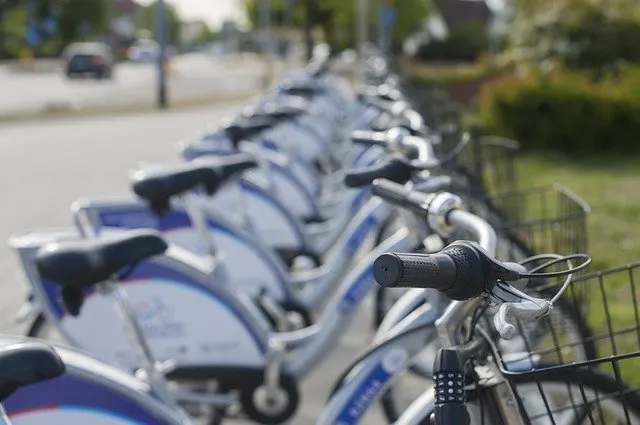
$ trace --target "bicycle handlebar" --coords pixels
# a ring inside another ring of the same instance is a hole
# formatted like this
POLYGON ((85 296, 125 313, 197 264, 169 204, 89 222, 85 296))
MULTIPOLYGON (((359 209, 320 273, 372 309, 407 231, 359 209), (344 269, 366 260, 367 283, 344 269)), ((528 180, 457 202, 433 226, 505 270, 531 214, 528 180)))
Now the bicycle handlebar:
POLYGON ((386 253, 378 257, 374 263, 374 277, 381 286, 388 287, 400 287, 429 288, 438 290, 446 294, 452 300, 465 300, 479 296, 487 287, 490 274, 484 265, 482 256, 474 245, 455 242, 436 254, 422 254, 386 253))
POLYGON ((352 188, 365 186, 370 184, 377 179, 383 178, 391 181, 404 183, 410 180, 413 169, 407 160, 400 156, 392 156, 371 166, 358 170, 353 170, 346 173, 344 180, 345 185, 352 188))
POLYGON ((376 131, 361 130, 357 130, 351 133, 351 139, 353 143, 360 144, 368 146, 385 146, 387 142, 386 132, 376 131))

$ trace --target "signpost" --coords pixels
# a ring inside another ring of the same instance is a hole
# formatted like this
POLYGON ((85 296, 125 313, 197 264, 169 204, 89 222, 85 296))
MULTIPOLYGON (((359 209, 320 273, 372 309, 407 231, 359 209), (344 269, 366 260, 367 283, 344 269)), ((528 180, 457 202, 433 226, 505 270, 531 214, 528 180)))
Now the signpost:
POLYGON ((262 52, 263 56, 266 61, 266 73, 263 82, 264 89, 267 90, 273 81, 274 71, 273 56, 274 54, 272 32, 271 13, 271 7, 270 0, 261 0, 261 15, 262 37, 262 52))
POLYGON ((397 19, 397 13, 396 4, 398 0, 381 0, 379 18, 379 34, 378 44, 383 53, 387 53, 389 49, 391 41, 391 31, 397 19))
POLYGON ((166 34, 166 10, 164 0, 157 0, 156 7, 157 42, 159 46, 158 63, 158 105, 160 109, 164 109, 168 106, 167 95, 166 66, 166 34))

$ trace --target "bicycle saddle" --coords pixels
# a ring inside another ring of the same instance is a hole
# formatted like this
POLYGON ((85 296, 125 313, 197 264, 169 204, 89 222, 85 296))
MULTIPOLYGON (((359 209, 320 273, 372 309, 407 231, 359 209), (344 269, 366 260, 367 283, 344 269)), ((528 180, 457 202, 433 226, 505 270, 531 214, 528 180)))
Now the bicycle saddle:
POLYGON ((209 157, 189 162, 158 167, 154 166, 140 169, 133 174, 132 181, 132 189, 138 196, 148 202, 155 211, 162 212, 168 209, 170 198, 182 194, 202 185, 208 194, 214 194, 222 184, 238 173, 252 168, 258 165, 253 156, 247 153, 237 153, 239 154, 226 155, 213 158, 209 157))
POLYGON ((251 119, 270 117, 280 121, 290 119, 302 114, 308 109, 308 102, 295 102, 299 104, 292 102, 268 102, 262 105, 251 106, 243 109, 242 116, 251 119))
POLYGON ((61 286, 76 289, 85 289, 92 285, 102 282, 115 275, 118 271, 127 266, 132 266, 146 259, 164 253, 168 245, 156 230, 145 229, 128 231, 111 236, 98 239, 92 239, 56 242, 45 245, 36 253, 36 267, 41 276, 61 286))
POLYGON ((53 348, 43 344, 34 342, 20 342, 0 348, 0 400, 1 402, 21 387, 58 377, 65 372, 65 366, 61 359, 53 348))
POLYGON ((227 124, 222 126, 222 130, 231 143, 236 147, 241 142, 250 139, 255 136, 268 129, 273 127, 279 123, 279 120, 274 117, 266 116, 256 116, 254 117, 245 117, 237 119, 227 124))
POLYGON ((322 92, 322 89, 318 87, 311 81, 307 82, 303 81, 294 81, 283 84, 279 89, 281 93, 285 93, 289 95, 298 96, 308 100, 311 99, 322 92))

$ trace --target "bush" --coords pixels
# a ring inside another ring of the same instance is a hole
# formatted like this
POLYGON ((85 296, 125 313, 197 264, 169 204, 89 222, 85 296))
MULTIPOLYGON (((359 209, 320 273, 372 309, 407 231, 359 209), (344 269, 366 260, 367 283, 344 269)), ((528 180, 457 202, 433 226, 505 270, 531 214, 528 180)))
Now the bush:
POLYGON ((556 7, 541 19, 529 16, 521 21, 510 31, 514 49, 525 56, 534 64, 544 64, 549 60, 570 68, 590 71, 596 81, 604 74, 616 68, 621 62, 640 63, 640 21, 635 13, 637 6, 622 2, 615 4, 608 4, 586 0, 575 0, 562 7, 556 7))
POLYGON ((411 62, 407 67, 405 76, 414 84, 439 86, 464 82, 476 81, 490 76, 495 75, 503 70, 502 68, 489 61, 484 62, 478 61, 473 63, 434 65, 416 62, 411 62))
POLYGON ((422 60, 433 61, 456 61, 473 62, 489 49, 489 41, 487 31, 485 25, 481 22, 470 22, 452 30, 447 38, 443 40, 434 40, 422 46, 417 53, 417 57, 422 60))
POLYGON ((577 155, 588 152, 615 151, 627 153, 640 151, 640 97, 639 92, 640 70, 626 70, 618 80, 609 80, 595 85, 587 75, 573 72, 558 72, 545 79, 531 77, 503 79, 489 84, 483 88, 480 98, 479 114, 487 132, 521 141, 524 148, 558 150, 577 155))

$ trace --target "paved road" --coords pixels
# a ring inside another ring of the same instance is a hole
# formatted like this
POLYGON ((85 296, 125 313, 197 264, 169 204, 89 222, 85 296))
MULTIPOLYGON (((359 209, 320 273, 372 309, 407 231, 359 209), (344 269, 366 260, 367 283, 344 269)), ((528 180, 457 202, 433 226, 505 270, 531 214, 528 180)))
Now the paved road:
MULTIPOLYGON (((13 233, 46 226, 70 225, 69 204, 79 197, 127 193, 127 172, 140 161, 174 161, 173 142, 221 118, 230 106, 224 108, 205 108, 182 111, 102 118, 94 117, 77 120, 59 120, 37 123, 17 123, 0 128, 0 190, 4 204, 0 226, 0 241, 4 241, 13 233)), ((291 422, 297 425, 312 425, 323 407, 335 378, 354 357, 370 340, 368 326, 370 322, 369 308, 365 308, 337 350, 302 385, 303 404, 297 417, 291 422)), ((0 332, 17 332, 18 328, 11 321, 26 292, 25 282, 13 253, 0 243, 0 272, 3 277, 0 301, 0 332)), ((377 409, 362 421, 368 425, 382 424, 377 409)))
MULTIPOLYGON (((117 66, 113 81, 98 81, 90 79, 69 80, 64 77, 62 71, 51 73, 11 73, 5 68, 0 67, 0 114, 31 112, 57 105, 71 104, 78 106, 151 102, 155 99, 156 71, 154 64, 123 63, 117 66)), ((173 72, 169 79, 169 89, 172 99, 179 100, 252 92, 260 88, 264 70, 264 64, 254 56, 241 59, 237 57, 224 58, 201 54, 189 54, 176 57, 173 63, 173 72)))

